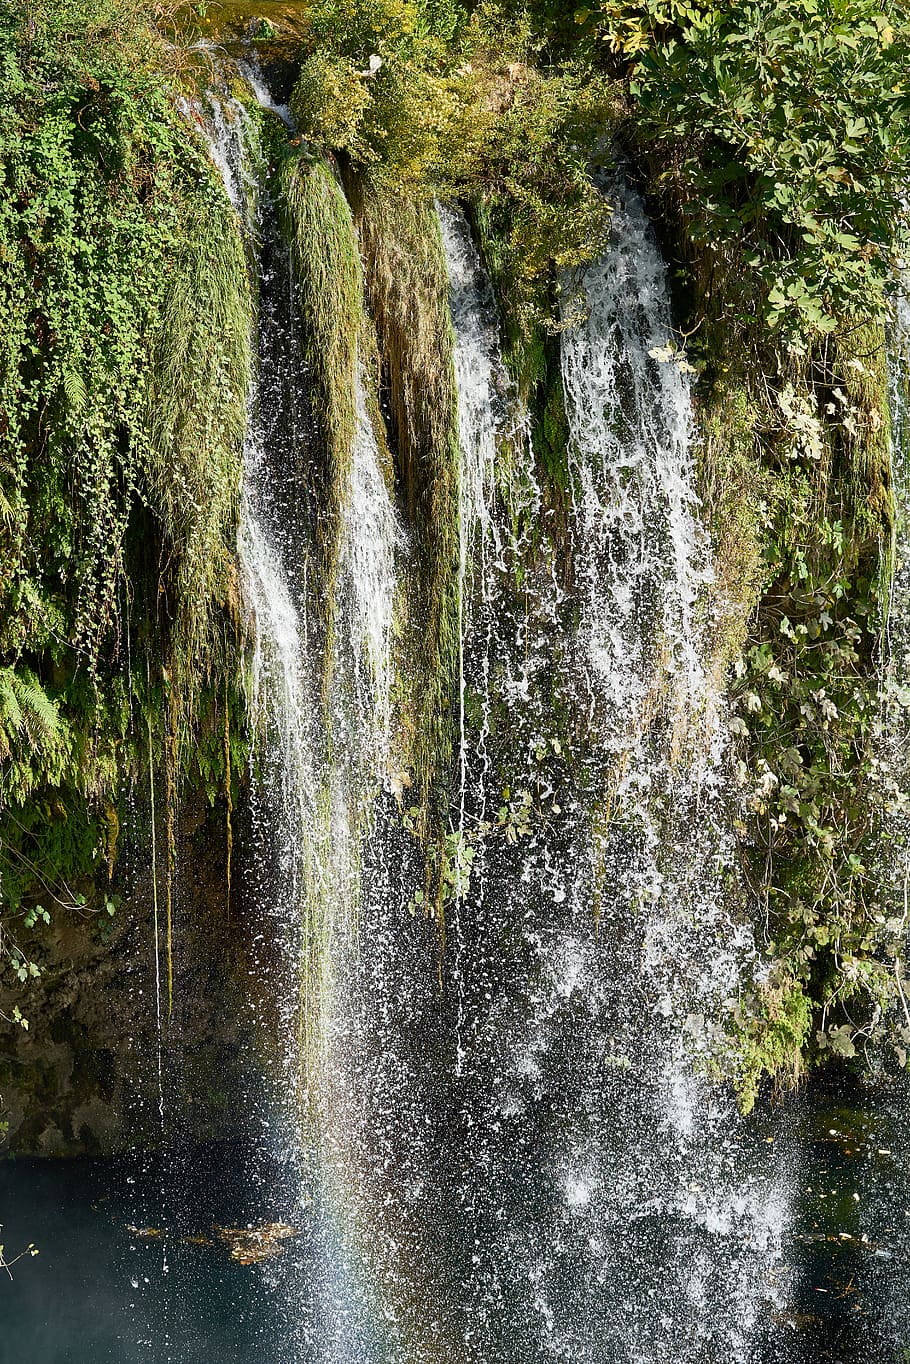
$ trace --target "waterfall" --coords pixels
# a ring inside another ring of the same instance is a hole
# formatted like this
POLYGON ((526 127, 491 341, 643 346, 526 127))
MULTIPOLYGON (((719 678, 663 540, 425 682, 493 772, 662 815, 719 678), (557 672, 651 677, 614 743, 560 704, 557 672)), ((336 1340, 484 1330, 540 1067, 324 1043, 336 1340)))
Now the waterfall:
MULTIPOLYGON (((758 1136, 739 1119, 730 1100, 700 1076, 695 1051, 722 1033, 723 1016, 756 955, 749 929, 728 907, 719 870, 734 865, 719 698, 711 694, 699 650, 699 596, 711 573, 694 491, 691 402, 683 369, 655 358, 671 334, 665 271, 636 198, 619 191, 611 249, 581 280, 586 316, 563 333, 562 374, 570 430, 571 574, 561 568, 558 531, 544 550, 498 526, 498 581, 484 586, 467 652, 467 688, 484 698, 472 736, 466 828, 478 830, 470 904, 457 906, 470 942, 457 963, 459 999, 468 1001, 460 1123, 469 1130, 464 1187, 479 1250, 471 1311, 482 1357, 498 1356, 507 1329, 495 1319, 507 1300, 509 1326, 530 1356, 609 1360, 752 1358, 766 1305, 783 1293, 782 1239, 788 1215, 787 1173, 768 1170, 758 1136)), ((459 365, 459 377, 491 376, 473 439, 478 442, 498 399, 485 339, 459 295, 461 261, 452 250, 457 348, 475 356, 459 365)), ((548 518, 528 448, 522 486, 537 523, 548 518)), ((471 468, 470 406, 461 402, 463 455, 471 468)), ((476 281, 475 310, 483 309, 484 282, 476 281)))
MULTIPOLYGON (((756 964, 750 932, 723 886, 733 864, 722 706, 701 663, 702 605, 711 559, 694 492, 691 401, 685 372, 658 359, 671 329, 664 268, 634 194, 618 190, 612 248, 580 280, 585 319, 566 318, 560 368, 570 435, 567 501, 558 512, 541 476, 526 414, 518 411, 500 358, 494 297, 463 218, 439 210, 449 272, 461 457, 459 748, 447 852, 458 869, 446 908, 450 931, 443 948, 419 912, 423 854, 384 787, 392 788, 397 603, 410 554, 374 429, 374 401, 362 363, 356 381, 356 427, 342 509, 328 701, 312 509, 290 470, 307 433, 293 275, 266 193, 250 172, 250 118, 226 105, 212 121, 214 152, 259 264, 258 360, 251 387, 239 547, 252 645, 249 700, 260 737, 251 795, 260 979, 270 983, 279 1057, 276 1116, 264 1119, 296 1179, 302 1208, 322 1207, 316 1296, 298 1279, 292 1294, 299 1338, 328 1339, 317 1318, 349 1295, 385 1342, 383 1359, 543 1360, 701 1364, 754 1358, 764 1311, 787 1295, 781 1245, 788 1214, 786 1175, 767 1162, 763 1137, 701 1073, 717 1053, 742 974, 756 964), (318 1126, 303 1137, 296 1117, 302 1048, 318 1052, 318 1126)), ((344 1352, 367 1337, 350 1325, 344 1352)))
POLYGON ((507 380, 498 356, 498 328, 492 291, 482 270, 466 219, 451 208, 439 204, 438 211, 450 282, 450 303, 455 339, 455 365, 462 464, 460 473, 462 494, 463 560, 466 571, 468 555, 478 533, 480 545, 476 552, 482 555, 483 543, 492 526, 491 511, 499 429, 502 421, 507 380))
POLYGON ((254 173, 260 162, 255 122, 235 100, 216 100, 210 126, 213 155, 243 223, 258 282, 257 359, 251 379, 238 545, 244 605, 250 637, 249 708, 256 739, 250 789, 251 849, 245 884, 255 911, 251 981, 263 1038, 261 1057, 270 1075, 264 1096, 253 1097, 267 1158, 278 1165, 266 1179, 294 1225, 307 1228, 305 1245, 280 1273, 282 1316, 302 1358, 315 1347, 333 1361, 368 1348, 361 1286, 333 1209, 333 1174, 317 1112, 324 1103, 326 1038, 333 1024, 333 972, 357 923, 362 843, 372 827, 371 805, 388 776, 393 672, 390 657, 399 557, 405 544, 373 426, 362 368, 356 384, 356 421, 348 476, 341 503, 335 621, 329 660, 313 565, 317 561, 315 520, 294 454, 310 440, 294 274, 266 186, 254 173))
MULTIPOLYGON (((357 824, 387 772, 390 735, 391 635, 397 584, 396 560, 404 541, 390 490, 391 472, 383 470, 361 370, 356 382, 356 426, 342 508, 337 592, 338 625, 333 638, 327 713, 322 710, 321 681, 326 667, 316 601, 320 585, 310 580, 316 558, 316 533, 306 494, 296 481, 294 452, 312 439, 303 397, 306 366, 300 347, 293 269, 265 189, 255 176, 259 155, 254 121, 236 99, 212 101, 211 151, 243 224, 259 277, 258 356, 251 385, 238 544, 244 598, 252 639, 249 692, 251 715, 261 741, 253 785, 253 810, 257 831, 263 910, 272 917, 272 946, 278 945, 285 981, 283 1027, 298 1038, 314 1024, 331 957, 330 939, 357 892, 357 824), (292 984, 303 962, 303 998, 297 1001, 292 984)), ((274 109, 256 73, 246 73, 264 108, 274 109)))
POLYGON ((590 311, 564 338, 562 366, 572 435, 571 510, 565 531, 546 501, 523 414, 514 412, 499 355, 490 291, 463 219, 443 209, 441 220, 450 273, 462 462, 462 573, 461 740, 450 836, 461 873, 447 906, 449 926, 439 994, 432 939, 411 898, 419 868, 393 817, 382 820, 366 854, 362 949, 346 959, 333 1027, 334 1151, 360 1229, 357 1245, 390 1332, 389 1358, 590 1361, 628 1364, 672 1357, 688 1364, 754 1360, 771 1311, 788 1299, 783 1240, 789 1218, 789 1174, 770 1155, 764 1132, 740 1119, 730 1096, 703 1076, 745 972, 755 968, 755 947, 723 884, 733 865, 721 703, 710 691, 699 649, 699 595, 710 574, 694 491, 691 404, 685 375, 650 356, 670 334, 664 269, 637 202, 628 193, 615 215, 615 246, 582 281, 590 311), (492 474, 504 441, 517 450, 505 489, 492 474))
POLYGON ((672 333, 664 265, 652 243, 641 203, 630 189, 617 187, 612 249, 583 274, 584 322, 568 328, 562 350, 562 370, 570 432, 570 455, 578 530, 586 550, 578 564, 583 612, 581 636, 589 657, 591 678, 611 712, 610 739, 619 746, 647 723, 656 685, 666 675, 678 712, 698 705, 705 694, 696 613, 699 591, 710 575, 706 539, 697 519, 691 455, 693 419, 685 375, 671 353, 654 363, 672 333))

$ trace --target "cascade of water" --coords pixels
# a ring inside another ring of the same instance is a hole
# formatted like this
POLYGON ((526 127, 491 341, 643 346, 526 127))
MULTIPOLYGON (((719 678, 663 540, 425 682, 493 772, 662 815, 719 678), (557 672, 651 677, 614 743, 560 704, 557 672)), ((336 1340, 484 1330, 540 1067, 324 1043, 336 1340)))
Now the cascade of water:
MULTIPOLYGON (((788 1201, 786 1175, 761 1170, 753 1143, 728 1098, 699 1078, 692 1052, 714 1045, 756 955, 748 925, 728 906, 720 871, 735 868, 720 705, 703 668, 699 597, 711 574, 706 537, 697 520, 692 451, 693 423, 685 367, 672 358, 666 273, 636 195, 621 184, 615 185, 612 247, 581 279, 586 318, 563 333, 562 361, 574 510, 575 592, 580 606, 575 664, 598 747, 612 754, 611 769, 597 768, 610 796, 606 818, 593 806, 591 852, 617 942, 636 954, 634 966, 621 948, 606 965, 576 940, 567 944, 556 995, 589 988, 591 1023, 611 1033, 608 1059, 627 1079, 611 1087, 635 1136, 608 1191, 597 1168, 616 1146, 604 1138, 604 1095, 596 1096, 565 1179, 568 1207, 595 1207, 645 1252, 644 1224, 657 1214, 674 1228, 660 1255, 661 1276, 684 1296, 665 1305, 678 1358, 751 1357, 770 1270, 779 1272, 788 1201), (736 1322, 722 1321, 717 1290, 737 1301, 736 1322), (682 1300, 696 1310, 685 1318, 682 1300)), ((630 1313, 623 1344, 633 1359, 656 1345, 630 1313)))
POLYGON ((574 508, 574 586, 580 614, 575 667, 588 699, 587 716, 608 763, 598 771, 610 794, 611 813, 597 825, 596 854, 611 866, 610 884, 621 885, 645 928, 641 963, 662 1013, 716 1011, 721 1000, 737 990, 738 977, 750 954, 750 931, 725 914, 716 866, 735 863, 724 787, 727 771, 720 701, 702 665, 704 625, 699 616, 703 588, 711 579, 709 545, 697 518, 692 448, 693 420, 685 366, 675 361, 667 344, 671 326, 665 270, 637 196, 621 183, 615 185, 612 248, 585 273, 580 285, 586 306, 584 321, 565 329, 562 348, 562 373, 570 432, 569 458, 574 508), (635 837, 615 839, 609 827, 616 816, 635 837))
MULTIPOLYGON (((305 515, 287 516, 292 493, 284 470, 275 466, 302 433, 301 403, 285 402, 285 376, 303 370, 291 316, 289 260, 275 236, 268 205, 257 181, 257 126, 237 99, 211 99, 209 147, 240 219, 251 256, 258 256, 262 235, 269 236, 268 253, 261 255, 257 360, 250 383, 238 546, 244 602, 252 636, 249 689, 251 719, 259 737, 259 762, 253 774, 253 828, 258 849, 252 874, 265 923, 256 944, 265 959, 276 953, 285 988, 277 997, 282 1029, 288 1037, 299 1035, 301 999, 290 985, 305 954, 306 906, 313 881, 313 832, 318 826, 318 776, 314 738, 318 701, 308 637, 306 566, 310 551, 305 515)), ((283 1083, 292 1094, 299 1083, 291 1048, 283 1083)), ((288 1155, 294 1153, 294 1109, 284 1115, 290 1125, 284 1138, 288 1155)))
POLYGON ((557 516, 538 485, 530 443, 509 435, 524 457, 505 511, 493 477, 508 404, 491 295, 463 220, 443 210, 441 223, 450 271, 462 460, 462 623, 457 853, 474 872, 448 909, 458 928, 444 961, 446 991, 436 994, 433 938, 413 911, 420 858, 396 819, 372 808, 389 760, 394 605, 403 539, 373 433, 363 374, 358 382, 356 435, 343 514, 327 748, 319 686, 324 661, 310 614, 313 539, 308 512, 285 473, 294 444, 307 441, 306 413, 290 376, 303 374, 293 316, 293 274, 244 169, 242 116, 215 121, 215 138, 229 191, 261 248, 259 363, 251 397, 240 548, 253 640, 251 704, 265 734, 253 796, 264 935, 278 945, 281 1029, 287 1037, 316 1006, 328 1043, 325 1156, 361 1229, 360 1252, 386 1318, 389 1360, 450 1356, 455 1341, 465 1360, 651 1361, 671 1350, 685 1364, 750 1359, 787 1209, 779 1182, 760 1172, 755 1138, 693 1068, 692 1037, 714 1038, 750 947, 748 931, 731 919, 717 871, 731 858, 723 837, 723 742, 699 653, 699 595, 710 571, 693 489, 690 404, 684 374, 650 355, 668 339, 669 315, 663 267, 634 196, 619 199, 612 250, 582 280, 589 314, 564 335, 562 369, 570 431, 569 514, 557 516), (292 989, 310 934, 320 938, 339 980, 310 981, 301 1005, 292 989), (332 946, 336 918, 354 900, 362 905, 361 947, 332 946))
POLYGON ((785 1294, 781 1242, 788 1214, 785 1176, 772 1168, 760 1135, 740 1120, 729 1097, 699 1077, 692 1050, 716 1039, 755 949, 727 904, 720 872, 734 861, 725 821, 723 737, 698 649, 699 592, 709 576, 707 544, 695 518, 689 397, 684 375, 648 354, 667 342, 669 315, 663 267, 637 202, 629 195, 617 207, 613 250, 584 279, 589 316, 564 337, 563 372, 572 437, 569 526, 546 502, 526 443, 515 505, 499 506, 491 473, 505 395, 487 286, 461 221, 444 214, 443 237, 450 265, 465 516, 462 706, 458 833, 470 860, 470 882, 447 908, 452 925, 443 999, 432 988, 424 931, 398 909, 407 899, 407 874, 371 863, 370 946, 343 1020, 346 1160, 357 1162, 356 1199, 372 1229, 372 1265, 397 1342, 395 1359, 442 1358, 456 1341, 465 1360, 649 1361, 672 1356, 688 1364, 755 1358, 764 1308, 785 1294), (412 1294, 434 1301, 432 1320, 420 1318, 412 1294))
MULTIPOLYGON (((283 964, 287 1036, 310 1026, 323 980, 310 975, 328 964, 334 910, 348 902, 356 882, 356 822, 386 769, 390 726, 391 636, 401 532, 380 458, 362 375, 357 379, 355 435, 342 517, 337 594, 340 628, 335 631, 328 707, 333 733, 326 744, 319 680, 325 667, 315 603, 320 586, 308 580, 309 564, 316 558, 311 513, 293 475, 295 451, 311 437, 303 397, 305 366, 300 350, 293 272, 255 168, 259 160, 254 122, 235 99, 212 101, 211 150, 259 265, 258 361, 251 386, 239 539, 244 598, 251 629, 250 710, 262 739, 253 799, 262 847, 260 862, 272 890, 264 892, 264 906, 277 921, 269 930, 283 964), (302 961, 304 977, 302 1002, 289 987, 302 961)), ((253 90, 269 110, 273 107, 258 77, 253 90)))
POLYGON ((243 226, 248 240, 255 238, 259 198, 258 179, 253 169, 251 147, 255 134, 248 112, 238 100, 211 97, 208 101, 205 112, 210 130, 208 141, 210 154, 220 174, 231 202, 243 226))
POLYGON ((583 614, 581 635, 589 656, 591 676, 611 712, 605 729, 618 748, 648 722, 656 682, 666 675, 681 713, 700 703, 704 692, 696 613, 699 590, 710 574, 705 537, 696 517, 691 448, 692 414, 686 379, 672 354, 657 364, 653 356, 669 343, 671 324, 664 265, 652 244, 642 205, 628 188, 617 187, 612 248, 584 274, 585 321, 567 330, 562 351, 562 369, 570 431, 570 457, 579 533, 586 550, 578 569, 583 614))
POLYGON ((294 121, 287 104, 276 102, 265 78, 257 55, 254 53, 238 64, 238 71, 247 81, 261 107, 275 113, 287 127, 293 129, 294 121))
POLYGON ((469 553, 477 534, 479 541, 475 551, 482 561, 486 536, 497 532, 491 514, 498 437, 502 422, 507 381, 498 355, 498 330, 494 300, 463 214, 439 204, 438 209, 442 240, 449 274, 450 303, 455 339, 454 356, 462 463, 460 477, 461 494, 462 560, 466 573, 469 553))
MULTIPOLYGON (((347 484, 343 491, 333 631, 327 646, 321 592, 310 565, 319 562, 315 514, 299 466, 299 451, 312 445, 294 271, 265 182, 259 183, 255 122, 232 100, 216 101, 211 126, 212 153, 243 224, 258 281, 257 362, 251 381, 238 547, 251 648, 248 707, 259 739, 250 785, 254 848, 246 886, 257 900, 256 976, 269 983, 264 1018, 278 1070, 263 1116, 267 1144, 286 1163, 285 1198, 300 1199, 295 1216, 311 1226, 312 1246, 288 1283, 288 1316, 302 1357, 347 1358, 354 1339, 362 1342, 360 1290, 334 1221, 325 1119, 326 1041, 333 1025, 332 965, 343 963, 360 896, 361 847, 373 828, 372 806, 388 772, 391 719, 393 621, 404 540, 373 425, 363 369, 356 378, 356 420, 347 484), (302 1089, 310 1114, 301 1122, 302 1089)), ((253 84, 263 106, 273 108, 261 84, 253 84)))

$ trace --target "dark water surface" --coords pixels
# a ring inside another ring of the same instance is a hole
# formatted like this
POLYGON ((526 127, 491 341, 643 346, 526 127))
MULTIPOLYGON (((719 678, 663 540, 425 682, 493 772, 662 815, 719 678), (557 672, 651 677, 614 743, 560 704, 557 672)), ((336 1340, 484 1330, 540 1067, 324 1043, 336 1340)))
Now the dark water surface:
POLYGON ((20 1261, 0 1289, 0 1358, 4 1364, 130 1364, 134 1361, 223 1361, 229 1364, 283 1359, 279 1334, 283 1316, 276 1301, 281 1279, 259 1267, 237 1264, 213 1230, 214 1223, 230 1226, 269 1219, 255 1198, 244 1197, 236 1153, 209 1149, 196 1155, 183 1172, 193 1177, 185 1180, 147 1161, 17 1161, 0 1164, 0 1205, 7 1258, 32 1241, 40 1255, 20 1261), (205 1238, 210 1245, 192 1244, 189 1237, 205 1238))
POLYGON ((846 1077, 828 1079, 782 1110, 778 1140, 793 1174, 794 1218, 787 1255, 795 1271, 793 1301, 780 1318, 781 1331, 771 1334, 768 1356, 771 1362, 795 1360, 800 1364, 910 1364, 910 1138, 906 1084, 890 1089, 864 1089, 846 1077))
MULTIPOLYGON (((326 1201, 312 1195, 296 1212, 288 1185, 254 1153, 236 1148, 210 1147, 157 1159, 0 1162, 0 1213, 7 1258, 34 1242, 40 1255, 21 1259, 0 1285, 0 1364, 270 1364, 317 1361, 327 1364, 383 1364, 399 1357, 369 1321, 383 1313, 349 1271, 326 1201), (237 1263, 216 1228, 288 1222, 293 1218, 298 1235, 283 1242, 282 1254, 257 1265, 237 1263)), ((764 1322, 755 1364, 905 1364, 910 1358, 910 1154, 904 1096, 830 1085, 782 1107, 767 1158, 785 1162, 792 1172, 795 1217, 787 1249, 789 1300, 764 1322)), ((643 1364, 673 1364, 657 1357, 643 1364)))
POLYGON ((263 1364, 294 1361, 379 1357, 362 1323, 362 1296, 343 1274, 332 1227, 315 1198, 304 1216, 280 1190, 281 1178, 235 1148, 211 1147, 158 1160, 19 1160, 0 1163, 0 1205, 7 1259, 34 1242, 40 1254, 20 1260, 0 1285, 0 1363, 11 1364, 263 1364), (238 1264, 218 1229, 292 1221, 297 1235, 281 1242, 280 1253, 260 1264, 238 1264))

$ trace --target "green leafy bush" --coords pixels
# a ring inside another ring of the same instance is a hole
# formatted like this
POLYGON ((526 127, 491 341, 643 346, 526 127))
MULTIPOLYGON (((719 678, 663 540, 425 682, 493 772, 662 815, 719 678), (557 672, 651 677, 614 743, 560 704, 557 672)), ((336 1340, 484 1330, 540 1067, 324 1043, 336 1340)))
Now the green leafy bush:
POLYGON ((604 244, 608 213, 591 180, 591 160, 604 145, 605 126, 613 108, 611 83, 588 68, 543 69, 538 65, 531 32, 501 7, 481 5, 468 22, 453 6, 444 22, 438 8, 401 0, 320 0, 309 10, 311 29, 291 107, 304 134, 324 150, 344 153, 357 167, 369 170, 375 182, 422 197, 461 197, 486 205, 503 240, 506 265, 499 283, 524 324, 543 317, 552 324, 556 313, 548 291, 557 271, 591 260, 604 244))
POLYGON ((65 886, 107 866, 106 810, 148 755, 148 727, 154 730, 154 754, 176 768, 207 677, 232 675, 224 622, 235 600, 232 563, 249 356, 249 301, 242 245, 224 188, 195 131, 175 108, 168 51, 148 22, 153 8, 133 0, 58 0, 0 12, 0 537, 0 903, 15 907, 43 876, 50 894, 73 901, 65 886))
POLYGON ((659 186, 680 212, 692 243, 742 270, 739 287, 733 270, 719 272, 717 308, 735 309, 747 326, 766 324, 802 350, 806 337, 832 331, 847 317, 881 315, 891 282, 910 162, 910 85, 907 80, 910 28, 904 6, 875 0, 756 0, 738 5, 707 0, 650 0, 632 4, 613 1, 576 15, 626 77, 636 142, 660 165, 659 186))

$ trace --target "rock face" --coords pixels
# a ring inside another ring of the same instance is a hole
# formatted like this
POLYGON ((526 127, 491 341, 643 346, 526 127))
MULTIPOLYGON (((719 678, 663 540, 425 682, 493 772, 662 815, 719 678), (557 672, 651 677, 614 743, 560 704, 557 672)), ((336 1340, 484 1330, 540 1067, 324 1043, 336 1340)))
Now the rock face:
POLYGON ((184 815, 179 834, 173 908, 173 1005, 169 1018, 166 941, 166 910, 163 877, 159 872, 158 901, 159 939, 157 989, 154 943, 154 902, 149 861, 132 876, 121 872, 122 902, 112 920, 107 914, 60 910, 36 941, 42 976, 26 991, 0 990, 0 1008, 8 1016, 16 1003, 30 1022, 28 1030, 6 1024, 0 1039, 0 1123, 7 1124, 3 1139, 8 1154, 59 1156, 114 1153, 132 1146, 157 1144, 163 1139, 217 1140, 235 1130, 252 1019, 239 914, 228 905, 223 819, 198 809, 184 815))

